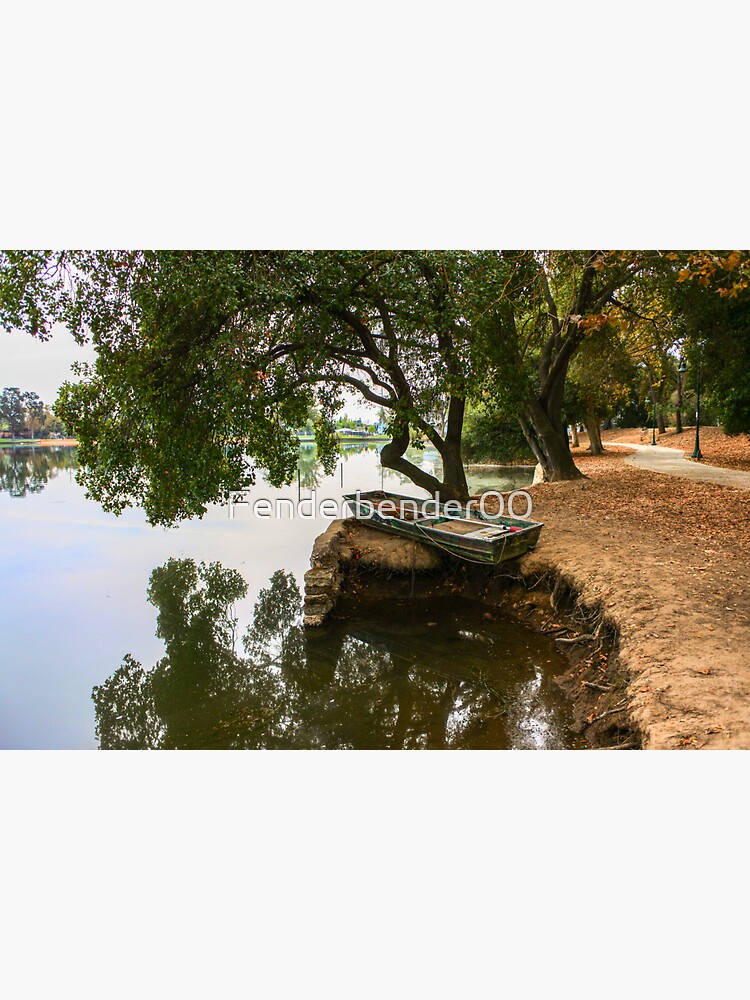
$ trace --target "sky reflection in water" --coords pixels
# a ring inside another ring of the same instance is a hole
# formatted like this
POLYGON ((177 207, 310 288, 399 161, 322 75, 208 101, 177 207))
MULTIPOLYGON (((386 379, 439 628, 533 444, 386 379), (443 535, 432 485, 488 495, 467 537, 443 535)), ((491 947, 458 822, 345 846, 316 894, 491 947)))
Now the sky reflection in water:
MULTIPOLYGON (((372 608, 355 622, 338 623, 321 634, 307 635, 299 628, 297 583, 308 566, 312 542, 328 522, 310 519, 255 521, 247 509, 238 509, 231 521, 225 506, 212 507, 203 518, 169 530, 149 526, 140 511, 130 510, 117 519, 86 499, 73 477, 74 456, 70 449, 18 450, 15 456, 0 453, 0 543, 3 556, 4 597, 0 617, 6 639, 0 665, 0 746, 7 748, 77 748, 97 746, 97 723, 102 745, 207 746, 561 746, 571 739, 565 728, 564 705, 549 680, 549 649, 515 650, 514 673, 505 686, 487 669, 508 653, 509 634, 488 639, 486 623, 472 638, 460 634, 472 612, 446 609, 434 614, 440 625, 428 627, 423 611, 372 608), (228 608, 200 577, 200 564, 216 563, 213 589, 234 579, 245 594, 234 593, 229 603, 237 622, 230 640, 223 630, 228 608), (163 583, 178 566, 183 588, 171 595, 163 583), (451 645, 449 662, 438 663, 445 644, 451 645), (170 615, 180 627, 169 634, 170 615), (507 707, 510 688, 517 709, 507 707), (97 687, 97 713, 90 693, 97 687)), ((376 450, 353 447, 344 454, 344 487, 338 469, 330 478, 318 475, 310 451, 301 451, 303 490, 315 487, 320 498, 381 485, 376 450)), ((418 495, 422 493, 396 475, 386 474, 385 486, 418 495)), ((257 495, 297 497, 297 484, 278 491, 260 483, 257 495)), ((426 466, 435 461, 429 450, 419 456, 426 466)), ((524 486, 524 473, 511 485, 524 486)))

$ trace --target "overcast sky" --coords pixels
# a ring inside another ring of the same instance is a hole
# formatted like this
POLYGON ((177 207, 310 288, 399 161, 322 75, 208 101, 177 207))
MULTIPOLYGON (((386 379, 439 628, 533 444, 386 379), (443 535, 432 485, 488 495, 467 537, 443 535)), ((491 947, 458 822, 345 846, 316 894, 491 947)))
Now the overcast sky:
POLYGON ((10 333, 0 330, 0 388, 15 386, 23 390, 35 391, 46 404, 54 403, 60 386, 67 380, 75 379, 70 367, 74 361, 94 360, 94 350, 89 346, 80 347, 64 327, 56 325, 51 339, 43 343, 25 332, 14 331, 10 333))
MULTIPOLYGON (((15 331, 10 333, 0 330, 0 389, 15 386, 23 391, 30 390, 36 392, 44 402, 50 405, 54 403, 61 385, 68 380, 77 380, 71 369, 73 361, 94 361, 95 353, 91 346, 79 346, 68 331, 60 325, 54 325, 52 339, 42 342, 26 333, 15 331)), ((359 417, 368 422, 377 420, 378 408, 361 399, 356 393, 346 391, 344 410, 350 417, 359 417)))

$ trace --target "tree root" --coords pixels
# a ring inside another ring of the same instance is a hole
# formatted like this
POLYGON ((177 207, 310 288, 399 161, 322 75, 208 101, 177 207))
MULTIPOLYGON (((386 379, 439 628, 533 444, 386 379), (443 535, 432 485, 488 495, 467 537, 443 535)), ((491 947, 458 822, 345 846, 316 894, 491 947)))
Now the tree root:
POLYGON ((628 706, 627 704, 628 700, 626 697, 616 706, 587 720, 585 724, 587 728, 596 722, 609 716, 622 712, 627 711, 628 706))

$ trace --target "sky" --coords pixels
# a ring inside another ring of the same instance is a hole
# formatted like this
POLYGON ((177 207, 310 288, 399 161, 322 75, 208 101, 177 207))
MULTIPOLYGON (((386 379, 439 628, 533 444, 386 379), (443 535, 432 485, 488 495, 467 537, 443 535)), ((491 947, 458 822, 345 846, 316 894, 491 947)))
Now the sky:
POLYGON ((15 386, 24 391, 35 391, 44 402, 52 405, 63 382, 76 379, 70 368, 74 361, 92 361, 95 355, 92 347, 78 345, 70 333, 63 326, 55 325, 51 339, 43 343, 25 332, 0 330, 0 388, 15 386))
MULTIPOLYGON (((89 345, 79 346, 66 328, 59 324, 54 324, 52 339, 43 342, 22 331, 7 332, 0 329, 0 389, 14 386, 24 391, 35 391, 47 405, 53 404, 64 381, 77 380, 71 368, 74 361, 94 361, 96 351, 89 345)), ((353 418, 359 417, 368 422, 374 422, 377 418, 378 408, 358 397, 356 393, 346 391, 343 413, 353 418)))

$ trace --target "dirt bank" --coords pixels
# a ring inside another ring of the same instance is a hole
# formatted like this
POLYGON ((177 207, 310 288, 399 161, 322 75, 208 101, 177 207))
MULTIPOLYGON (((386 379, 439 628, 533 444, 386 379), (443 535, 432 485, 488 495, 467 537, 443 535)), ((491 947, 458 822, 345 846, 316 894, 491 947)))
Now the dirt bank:
POLYGON ((523 573, 553 573, 571 582, 585 606, 598 608, 619 637, 618 672, 627 679, 629 715, 642 735, 645 748, 750 748, 750 495, 728 488, 655 475, 630 467, 620 454, 575 459, 589 478, 580 482, 541 484, 531 489, 535 500, 533 516, 546 522, 536 551, 522 560, 523 573))
POLYGON ((336 605, 343 588, 356 568, 359 575, 368 571, 376 571, 380 574, 415 575, 441 570, 443 566, 442 554, 436 549, 373 529, 353 518, 333 521, 327 530, 316 539, 311 556, 311 567, 305 575, 304 623, 306 627, 320 627, 336 605))

